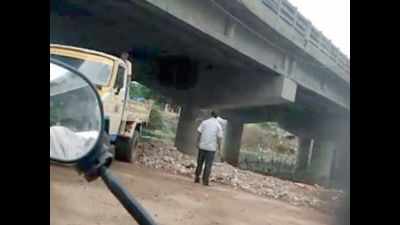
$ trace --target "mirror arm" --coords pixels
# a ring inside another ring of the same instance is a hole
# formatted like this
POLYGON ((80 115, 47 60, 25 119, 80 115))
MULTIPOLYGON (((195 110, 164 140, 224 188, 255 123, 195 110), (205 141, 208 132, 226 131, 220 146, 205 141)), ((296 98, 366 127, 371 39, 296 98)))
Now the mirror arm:
POLYGON ((98 148, 99 149, 98 153, 94 156, 94 163, 89 163, 91 164, 89 168, 83 171, 82 170, 83 168, 79 169, 79 166, 78 169, 79 171, 80 169, 84 174, 85 179, 89 182, 96 180, 100 175, 100 171, 102 167, 106 167, 107 168, 111 165, 113 157, 113 156, 110 151, 111 146, 109 143, 109 139, 108 141, 105 134, 103 134, 102 137, 100 145, 98 148))
POLYGON ((143 207, 141 206, 139 202, 135 200, 133 196, 120 184, 116 177, 114 177, 108 169, 108 168, 104 166, 100 168, 100 175, 104 182, 108 188, 124 207, 129 213, 138 223, 140 225, 156 225, 156 223, 143 207))
POLYGON ((105 135, 103 133, 101 142, 98 148, 98 153, 93 157, 97 158, 96 163, 89 168, 85 171, 83 171, 85 179, 89 182, 95 180, 100 176, 108 188, 124 207, 129 213, 138 223, 140 225, 157 225, 150 215, 146 211, 134 198, 119 182, 116 177, 115 178, 107 168, 111 165, 112 159, 112 155, 109 150, 110 146, 105 135))

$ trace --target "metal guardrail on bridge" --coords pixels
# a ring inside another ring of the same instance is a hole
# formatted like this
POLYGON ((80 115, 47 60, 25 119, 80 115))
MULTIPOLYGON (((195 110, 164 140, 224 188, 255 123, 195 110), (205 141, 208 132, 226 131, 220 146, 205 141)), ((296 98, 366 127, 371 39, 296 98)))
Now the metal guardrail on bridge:
POLYGON ((304 47, 306 47, 309 43, 318 49, 332 60, 347 73, 350 74, 350 64, 349 60, 337 47, 332 44, 330 40, 326 38, 323 34, 314 27, 309 20, 308 20, 298 12, 297 8, 292 5, 286 0, 261 0, 263 4, 267 7, 274 13, 283 21, 295 30, 304 40, 304 47))

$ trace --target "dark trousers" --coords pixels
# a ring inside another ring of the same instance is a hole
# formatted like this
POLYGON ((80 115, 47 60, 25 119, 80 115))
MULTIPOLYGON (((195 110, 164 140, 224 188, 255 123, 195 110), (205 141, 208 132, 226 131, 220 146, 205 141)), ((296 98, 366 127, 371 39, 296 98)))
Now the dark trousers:
POLYGON ((210 175, 213 162, 215 153, 215 151, 208 151, 200 149, 199 149, 197 161, 197 167, 195 173, 196 178, 198 178, 200 175, 203 169, 203 164, 205 164, 205 166, 202 178, 203 178, 203 183, 208 183, 209 177, 210 175))

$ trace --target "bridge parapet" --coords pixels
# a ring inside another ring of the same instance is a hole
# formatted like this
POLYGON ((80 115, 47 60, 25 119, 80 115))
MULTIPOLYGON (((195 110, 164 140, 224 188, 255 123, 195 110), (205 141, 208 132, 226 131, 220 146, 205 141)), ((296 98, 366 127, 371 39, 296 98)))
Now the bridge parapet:
POLYGON ((303 48, 310 44, 317 48, 319 50, 325 55, 327 56, 343 70, 344 70, 347 75, 350 76, 350 61, 337 47, 333 45, 331 41, 327 38, 318 30, 314 27, 310 21, 300 14, 296 7, 292 5, 286 0, 259 0, 280 20, 284 22, 292 28, 304 41, 303 48))

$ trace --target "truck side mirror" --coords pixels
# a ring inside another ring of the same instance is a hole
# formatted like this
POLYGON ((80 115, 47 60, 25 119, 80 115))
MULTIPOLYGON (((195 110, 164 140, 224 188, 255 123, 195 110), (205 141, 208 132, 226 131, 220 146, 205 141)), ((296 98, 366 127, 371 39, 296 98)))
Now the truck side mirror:
POLYGON ((114 87, 115 91, 116 89, 115 94, 117 94, 118 95, 120 91, 123 87, 124 86, 124 82, 125 68, 121 66, 119 66, 117 73, 116 81, 114 87))
POLYGON ((121 88, 122 87, 117 87, 115 91, 115 94, 118 95, 119 95, 121 88))
POLYGON ((75 69, 56 60, 50 58, 50 99, 53 103, 50 107, 50 118, 53 118, 53 125, 50 125, 50 161, 66 164, 77 164, 94 153, 101 139, 104 122, 103 106, 100 97, 92 83, 85 76, 75 69), (87 111, 80 109, 78 105, 88 105, 87 111), (81 96, 78 98, 73 98, 77 95, 81 96))

